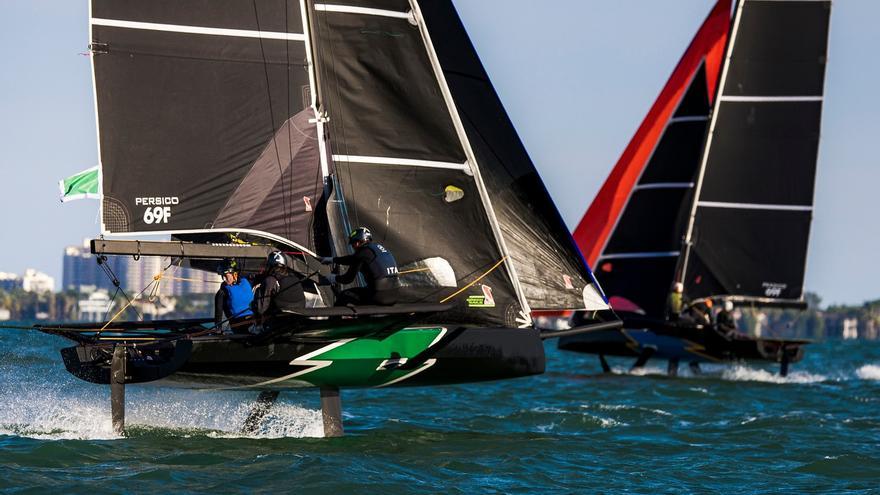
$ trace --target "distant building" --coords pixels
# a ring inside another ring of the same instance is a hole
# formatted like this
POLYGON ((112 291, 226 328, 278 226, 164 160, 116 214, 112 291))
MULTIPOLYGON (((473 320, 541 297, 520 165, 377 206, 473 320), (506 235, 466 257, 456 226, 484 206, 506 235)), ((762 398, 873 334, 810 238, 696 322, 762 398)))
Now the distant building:
POLYGON ((113 304, 106 290, 101 289, 90 293, 87 298, 78 301, 78 319, 82 321, 97 322, 102 321, 112 308, 113 304))
POLYGON ((0 272, 0 290, 11 291, 22 288, 22 280, 20 276, 16 274, 8 273, 4 272, 0 272))
MULTIPOLYGON (((118 278, 120 285, 129 295, 134 296, 147 288, 145 295, 150 294, 155 276, 161 273, 162 277, 156 295, 166 296, 216 292, 221 278, 216 274, 183 267, 172 267, 167 270, 170 260, 166 258, 143 256, 136 260, 130 256, 107 256, 106 268, 118 278)), ((112 294, 117 290, 112 280, 97 262, 96 256, 90 252, 89 242, 85 240, 82 246, 69 246, 65 248, 63 267, 63 289, 86 293, 103 289, 112 294)))
POLYGON ((11 311, 8 309, 4 308, 0 308, 0 321, 6 321, 10 319, 11 317, 11 311))
POLYGON ((854 318, 847 318, 843 320, 843 326, 842 339, 858 339, 858 319, 854 318))
POLYGON ((46 274, 33 269, 26 269, 26 270, 21 280, 23 290, 29 292, 38 293, 51 292, 55 292, 55 279, 52 277, 46 274))

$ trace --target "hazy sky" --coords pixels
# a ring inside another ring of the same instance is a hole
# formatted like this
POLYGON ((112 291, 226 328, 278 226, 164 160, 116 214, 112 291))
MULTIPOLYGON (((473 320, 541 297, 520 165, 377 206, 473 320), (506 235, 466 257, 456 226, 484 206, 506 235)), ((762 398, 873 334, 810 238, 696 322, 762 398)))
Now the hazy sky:
MULTIPOLYGON (((714 0, 603 0, 454 0, 471 37, 517 129, 570 228, 576 225, 713 4, 714 0)), ((82 55, 87 45, 87 0, 0 0, 0 41, 3 47, 0 81, 0 167, 3 171, 0 204, 4 242, 0 245, 0 270, 20 273, 29 266, 54 275, 60 285, 62 248, 97 234, 97 201, 58 202, 57 180, 98 163, 89 58, 82 55)), ((816 201, 806 284, 807 290, 818 292, 826 302, 856 303, 880 297, 880 265, 877 254, 880 238, 877 144, 880 139, 880 99, 876 96, 880 83, 880 30, 876 30, 880 2, 873 0, 835 0, 833 10, 816 201)))

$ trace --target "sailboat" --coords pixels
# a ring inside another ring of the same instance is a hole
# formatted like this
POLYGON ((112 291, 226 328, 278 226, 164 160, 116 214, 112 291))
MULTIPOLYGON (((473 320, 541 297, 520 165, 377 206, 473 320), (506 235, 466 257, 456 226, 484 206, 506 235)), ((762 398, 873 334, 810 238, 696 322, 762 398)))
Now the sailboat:
MULTIPOLYGON (((214 271, 223 259, 235 259, 246 273, 256 273, 269 252, 282 250, 309 280, 304 285, 310 304, 271 317, 259 334, 225 334, 209 319, 162 321, 120 321, 123 310, 102 323, 44 325, 38 328, 76 342, 61 352, 67 371, 86 381, 110 385, 114 428, 124 432, 125 384, 153 382, 195 387, 262 391, 248 424, 254 427, 282 389, 320 387, 326 436, 342 434, 340 388, 436 385, 521 377, 544 372, 543 339, 559 335, 540 331, 532 324, 530 311, 572 309, 609 315, 608 305, 520 141, 450 1, 382 0, 264 0, 249 2, 91 0, 90 38, 98 129, 101 236, 90 243, 99 263, 108 256, 160 256, 172 259, 156 281, 184 265, 214 271), (347 235, 356 226, 367 226, 398 260, 404 300, 392 306, 333 306, 334 293, 321 283, 319 257, 348 254, 347 235), (170 236, 170 240, 143 239, 155 235, 170 236)), ((607 317, 596 325, 607 327, 620 323, 607 317)))
POLYGON ((598 354, 604 371, 610 370, 604 355, 637 357, 634 367, 642 367, 650 359, 667 359, 669 374, 677 374, 679 361, 688 361, 698 371, 699 363, 747 359, 779 362, 784 376, 790 363, 801 360, 807 341, 722 335, 709 324, 668 320, 665 314, 667 296, 676 282, 682 284, 684 296, 694 303, 733 301, 738 306, 804 308, 803 288, 819 139, 830 8, 829 1, 780 1, 740 0, 732 11, 730 0, 717 1, 649 112, 573 234, 625 325, 623 329, 592 332, 559 340, 561 349, 598 354))

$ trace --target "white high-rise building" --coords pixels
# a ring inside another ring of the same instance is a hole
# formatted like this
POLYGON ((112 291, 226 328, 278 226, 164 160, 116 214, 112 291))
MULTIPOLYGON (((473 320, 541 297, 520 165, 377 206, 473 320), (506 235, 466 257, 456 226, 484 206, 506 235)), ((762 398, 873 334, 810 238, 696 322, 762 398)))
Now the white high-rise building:
POLYGON ((50 292, 55 292, 55 279, 47 274, 38 271, 34 269, 26 269, 26 270, 22 278, 22 288, 24 291, 37 293, 50 292))

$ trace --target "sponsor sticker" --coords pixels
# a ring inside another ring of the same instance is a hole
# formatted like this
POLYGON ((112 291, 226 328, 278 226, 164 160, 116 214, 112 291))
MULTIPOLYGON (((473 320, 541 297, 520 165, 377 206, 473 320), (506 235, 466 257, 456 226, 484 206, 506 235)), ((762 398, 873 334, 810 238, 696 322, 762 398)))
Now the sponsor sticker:
POLYGON ((467 303, 469 307, 476 308, 495 308, 495 303, 491 287, 483 285, 482 290, 483 294, 479 295, 469 295, 467 298, 467 303))
POLYGON ((787 284, 782 283, 762 282, 762 288, 764 289, 764 293, 766 297, 777 297, 781 296, 782 291, 787 288, 787 284))
POLYGON ((308 212, 314 211, 313 210, 311 203, 310 198, 306 196, 302 197, 305 207, 305 211, 308 212))
POLYGON ((574 289, 574 286, 571 277, 567 275, 563 275, 563 279, 565 288, 568 289, 574 289))

